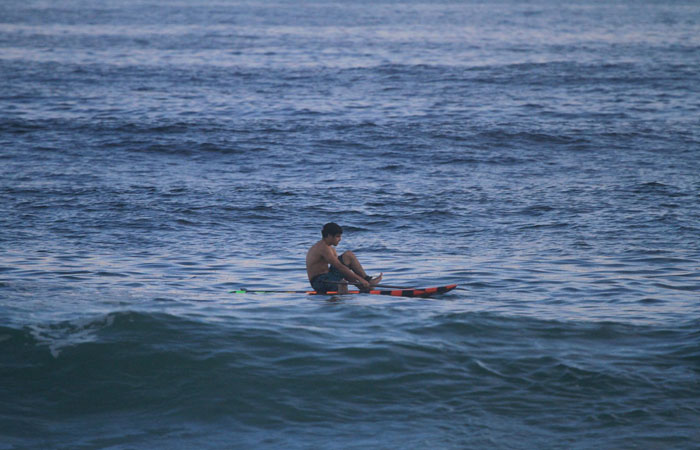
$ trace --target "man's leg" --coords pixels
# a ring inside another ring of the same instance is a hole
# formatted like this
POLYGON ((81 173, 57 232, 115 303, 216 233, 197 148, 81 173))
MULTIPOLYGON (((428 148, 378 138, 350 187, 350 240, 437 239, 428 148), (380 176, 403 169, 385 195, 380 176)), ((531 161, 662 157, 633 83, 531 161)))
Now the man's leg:
MULTIPOLYGON (((352 251, 346 251, 339 257, 340 261, 347 266, 356 274, 366 279, 367 274, 359 261, 355 255, 352 251)), ((383 275, 381 273, 380 276, 370 280, 370 285, 374 286, 380 282, 383 275)))

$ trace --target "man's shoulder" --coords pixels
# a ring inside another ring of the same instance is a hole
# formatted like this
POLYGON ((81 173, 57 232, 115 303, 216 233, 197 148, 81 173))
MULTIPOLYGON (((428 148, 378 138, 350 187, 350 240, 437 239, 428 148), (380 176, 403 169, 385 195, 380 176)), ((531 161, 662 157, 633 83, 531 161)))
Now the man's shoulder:
POLYGON ((317 254, 323 253, 325 245, 324 244, 322 240, 315 243, 315 244, 310 247, 308 253, 311 254, 317 254))

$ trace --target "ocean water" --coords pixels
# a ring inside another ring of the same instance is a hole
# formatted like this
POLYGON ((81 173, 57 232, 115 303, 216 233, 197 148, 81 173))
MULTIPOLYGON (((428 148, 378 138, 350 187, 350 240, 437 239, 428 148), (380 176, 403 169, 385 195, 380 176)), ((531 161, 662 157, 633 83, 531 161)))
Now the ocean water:
POLYGON ((700 437, 700 6, 696 1, 401 1, 125 0, 121 2, 5 0, 0 4, 0 449, 378 448, 425 449, 498 448, 697 448, 700 437), (236 288, 307 289, 303 258, 327 221, 339 222, 346 229, 339 250, 353 250, 371 274, 384 273, 386 284, 424 287, 457 283, 461 289, 431 299, 229 293, 236 288))

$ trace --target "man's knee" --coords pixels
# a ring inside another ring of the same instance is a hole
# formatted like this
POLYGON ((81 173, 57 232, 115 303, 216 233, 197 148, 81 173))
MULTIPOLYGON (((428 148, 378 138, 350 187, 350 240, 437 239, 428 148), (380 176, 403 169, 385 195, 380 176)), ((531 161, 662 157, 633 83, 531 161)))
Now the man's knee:
POLYGON ((349 265, 354 257, 354 253, 349 250, 345 252, 339 258, 342 263, 346 265, 349 265))

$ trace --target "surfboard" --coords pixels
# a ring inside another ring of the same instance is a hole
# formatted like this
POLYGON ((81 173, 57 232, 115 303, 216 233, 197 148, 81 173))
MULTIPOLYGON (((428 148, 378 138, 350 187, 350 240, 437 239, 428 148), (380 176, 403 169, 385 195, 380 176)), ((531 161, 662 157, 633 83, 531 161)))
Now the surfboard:
POLYGON ((350 290, 345 294, 341 294, 337 291, 328 291, 324 293, 319 293, 315 291, 304 291, 292 290, 288 291, 280 290, 271 290, 241 289, 229 292, 238 294, 249 293, 255 294, 274 293, 299 293, 309 295, 355 295, 359 294, 380 295, 384 295, 402 297, 429 297, 433 295, 446 293, 456 288, 458 284, 451 284, 451 285, 423 288, 395 289, 373 289, 369 291, 350 290))

